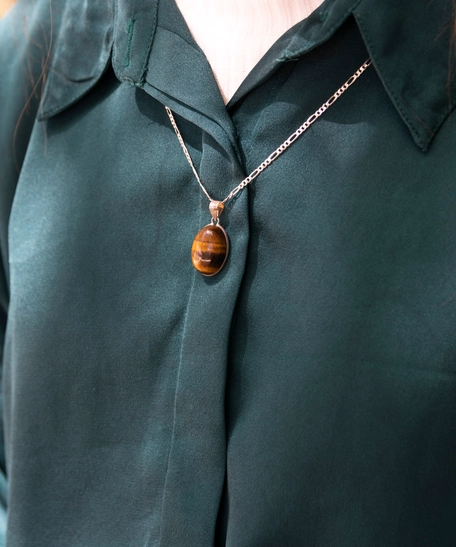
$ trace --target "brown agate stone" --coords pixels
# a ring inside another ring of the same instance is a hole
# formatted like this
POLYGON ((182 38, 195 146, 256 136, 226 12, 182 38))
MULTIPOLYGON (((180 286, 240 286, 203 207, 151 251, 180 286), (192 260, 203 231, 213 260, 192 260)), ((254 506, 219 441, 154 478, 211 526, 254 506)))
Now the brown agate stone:
POLYGON ((221 226, 213 224, 208 224, 200 230, 193 241, 191 253, 193 265, 197 271, 206 276, 212 276, 218 273, 223 267, 228 256, 229 244, 228 237, 225 231, 221 226))

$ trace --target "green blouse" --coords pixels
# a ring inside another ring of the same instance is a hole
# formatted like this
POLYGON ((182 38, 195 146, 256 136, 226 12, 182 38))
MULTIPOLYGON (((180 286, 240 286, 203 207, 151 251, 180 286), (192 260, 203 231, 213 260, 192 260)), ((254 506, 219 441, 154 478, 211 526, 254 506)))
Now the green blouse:
POLYGON ((451 54, 451 0, 327 0, 311 16, 285 33, 264 56, 225 107, 206 58, 193 39, 173 0, 21 0, 0 23, 0 160, 1 324, 6 326, 3 362, 3 399, 6 482, 0 486, 7 512, 7 547, 455 547, 456 530, 456 120, 449 115, 456 99, 455 58, 451 54), (230 237, 230 256, 220 275, 205 278, 193 269, 189 252, 195 235, 210 220, 208 201, 197 184, 163 107, 171 107, 202 181, 212 196, 222 199, 337 90, 369 56, 373 64, 321 118, 227 207, 221 220, 230 237))

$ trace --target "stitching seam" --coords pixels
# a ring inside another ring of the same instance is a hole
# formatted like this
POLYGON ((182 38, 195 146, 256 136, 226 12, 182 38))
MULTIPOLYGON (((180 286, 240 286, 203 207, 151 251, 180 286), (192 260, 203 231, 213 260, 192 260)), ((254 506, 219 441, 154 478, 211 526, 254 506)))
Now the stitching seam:
POLYGON ((128 36, 127 45, 125 52, 124 59, 124 67, 126 67, 130 66, 131 58, 131 49, 133 38, 134 28, 136 21, 133 16, 132 16, 129 21, 128 25, 127 26, 127 32, 128 36))
MULTIPOLYGON (((449 106, 438 119, 431 129, 425 127, 430 134, 424 140, 415 128, 411 119, 407 111, 403 108, 401 100, 392 87, 389 79, 382 74, 382 78, 385 84, 387 85, 389 94, 393 99, 395 105, 403 117, 413 135, 416 137, 416 142, 426 151, 430 142, 435 135, 435 133, 440 126, 453 109, 455 105, 449 106)), ((354 13, 355 17, 372 57, 376 57, 376 65, 381 72, 381 63, 378 62, 370 35, 363 25, 363 17, 359 14, 354 13)))
POLYGON ((158 15, 159 0, 156 0, 155 2, 153 19, 152 22, 152 32, 149 41, 145 56, 142 64, 142 68, 139 83, 143 84, 146 78, 148 68, 147 66, 151 51, 156 32, 158 15))
MULTIPOLYGON (((355 4, 349 7, 327 30, 320 38, 318 41, 313 44, 312 48, 316 47, 327 40, 331 36, 335 29, 337 29, 350 14, 355 10, 362 0, 358 0, 360 1, 353 3, 355 4)), ((289 51, 292 56, 299 56, 303 53, 298 50, 293 53, 291 47, 287 52, 289 51)))

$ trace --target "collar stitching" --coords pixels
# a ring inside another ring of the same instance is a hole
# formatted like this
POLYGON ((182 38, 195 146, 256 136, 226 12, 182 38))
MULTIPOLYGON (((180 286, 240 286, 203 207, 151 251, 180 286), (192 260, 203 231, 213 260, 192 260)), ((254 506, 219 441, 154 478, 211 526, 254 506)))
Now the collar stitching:
MULTIPOLYGON (((327 40, 333 35, 334 31, 338 29, 342 24, 347 17, 351 14, 362 1, 363 0, 358 0, 345 11, 327 30, 312 46, 313 48, 321 44, 327 40)), ((302 55, 304 52, 308 51, 307 48, 303 49, 297 49, 294 53, 291 47, 286 50, 287 58, 283 58, 283 54, 278 60, 281 60, 279 61, 294 60, 288 57, 290 55, 294 57, 302 55)))
POLYGON ((133 38, 134 28, 136 21, 133 16, 132 16, 129 21, 128 28, 127 27, 128 36, 127 47, 125 48, 124 61, 124 67, 128 67, 130 65, 131 59, 131 47, 133 38))
MULTIPOLYGON (((152 23, 152 31, 147 46, 141 66, 141 75, 139 79, 133 79, 124 75, 124 71, 121 67, 126 68, 127 65, 121 63, 119 59, 120 53, 118 43, 114 37, 113 60, 114 73, 115 72, 120 81, 126 82, 133 86, 140 87, 144 84, 146 76, 148 62, 157 27, 158 13, 158 0, 155 1, 152 23)), ((119 0, 116 0, 114 7, 114 28, 115 30, 119 29, 119 10, 118 6, 119 0)), ((130 52, 132 45, 135 24, 128 30, 132 32, 129 37, 127 47, 128 51, 124 52, 126 56, 128 53, 129 61, 130 61, 130 52)), ((137 19, 135 19, 133 14, 130 19, 136 23, 137 19)))
MULTIPOLYGON (((387 92, 392 99, 394 104, 399 111, 410 130, 416 139, 416 141, 421 148, 425 150, 429 142, 428 138, 425 142, 415 128, 411 119, 407 111, 403 107, 402 102, 399 97, 393 89, 390 81, 384 74, 381 69, 381 62, 379 63, 375 50, 368 31, 361 24, 363 17, 359 15, 354 14, 362 35, 363 36, 370 55, 381 79, 385 85, 387 92)), ((425 125, 427 131, 431 131, 425 125)))
POLYGON ((436 133, 445 120, 451 113, 454 109, 456 105, 454 104, 447 108, 447 109, 437 121, 432 130, 436 133))
MULTIPOLYGON (((368 31, 362 23, 364 21, 363 17, 359 14, 354 13, 355 19, 357 23, 379 76, 384 85, 389 96, 413 135, 418 146, 426 153, 431 141, 444 121, 456 105, 449 105, 430 129, 416 114, 417 121, 425 128, 428 133, 428 138, 423 138, 415 128, 413 120, 410 116, 410 112, 406 110, 403 105, 404 101, 394 90, 388 77, 385 76, 381 68, 381 62, 378 62, 376 52, 372 42, 368 31)), ((410 110, 413 114, 414 112, 410 106, 410 110)))
MULTIPOLYGON (((116 67, 119 66, 118 59, 118 48, 115 39, 115 33, 114 36, 113 58, 113 64, 115 72, 116 72, 116 67)), ((117 0, 114 4, 114 25, 113 23, 114 33, 116 31, 119 25, 118 16, 118 2, 117 0)), ((124 79, 123 78, 123 76, 121 73, 117 74, 120 80, 124 79)))
POLYGON ((142 84, 145 82, 147 74, 148 66, 148 62, 156 32, 157 27, 158 13, 158 9, 159 1, 157 0, 155 2, 153 19, 152 22, 152 30, 148 45, 146 51, 143 63, 142 75, 139 83, 142 84))

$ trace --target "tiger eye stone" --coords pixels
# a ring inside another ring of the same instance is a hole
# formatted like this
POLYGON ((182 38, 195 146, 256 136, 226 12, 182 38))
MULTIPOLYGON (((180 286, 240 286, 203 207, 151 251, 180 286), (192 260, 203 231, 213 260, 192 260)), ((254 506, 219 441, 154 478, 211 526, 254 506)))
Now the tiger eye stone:
POLYGON ((212 276, 218 273, 223 267, 227 259, 229 248, 229 242, 228 237, 225 231, 220 225, 208 224, 200 230, 194 239, 191 252, 192 262, 195 269, 205 276, 212 276))

